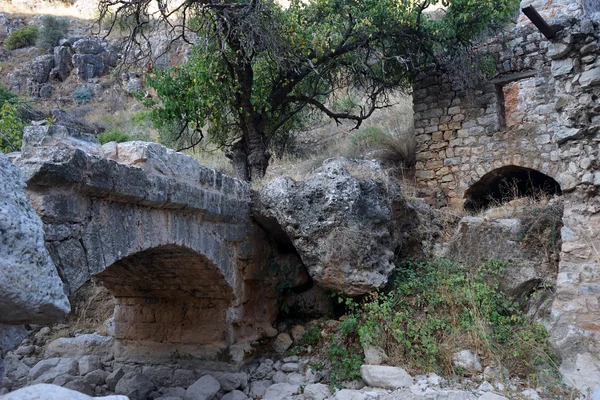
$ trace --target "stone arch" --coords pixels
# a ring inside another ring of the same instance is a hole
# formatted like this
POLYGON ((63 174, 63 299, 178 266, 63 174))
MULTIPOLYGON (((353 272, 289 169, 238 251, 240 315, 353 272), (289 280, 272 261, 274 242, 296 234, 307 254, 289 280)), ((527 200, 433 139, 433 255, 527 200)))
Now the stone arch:
POLYGON ((176 245, 165 245, 144 250, 121 259, 95 276, 112 293, 116 300, 114 319, 114 337, 119 341, 125 342, 130 345, 141 344, 153 358, 162 356, 161 349, 171 352, 176 348, 179 353, 192 352, 199 347, 208 346, 217 349, 224 349, 234 341, 228 318, 228 312, 235 298, 234 292, 218 267, 203 255, 187 247, 176 245))
POLYGON ((561 194, 561 188, 559 183, 555 179, 548 175, 535 169, 516 165, 505 165, 486 173, 466 190, 464 194, 465 201, 464 205, 465 209, 473 210, 484 209, 495 203, 500 204, 511 200, 517 197, 528 196, 538 196, 544 193, 551 195, 561 194))

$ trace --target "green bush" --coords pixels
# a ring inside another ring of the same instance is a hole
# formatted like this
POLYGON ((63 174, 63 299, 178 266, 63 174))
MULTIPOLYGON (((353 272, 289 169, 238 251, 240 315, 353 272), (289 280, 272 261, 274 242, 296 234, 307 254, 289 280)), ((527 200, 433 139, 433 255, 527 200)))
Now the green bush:
POLYGON ((359 305, 353 304, 361 344, 378 346, 385 350, 392 363, 404 366, 416 373, 436 371, 452 374, 459 371, 453 371, 451 357, 454 352, 468 348, 482 355, 484 364, 504 365, 512 374, 527 378, 537 374, 537 366, 553 369, 554 362, 545 329, 524 314, 513 299, 498 290, 498 281, 505 266, 499 262, 490 262, 475 269, 471 269, 445 260, 429 263, 403 263, 396 268, 392 289, 385 293, 377 293, 359 305))
POLYGON ((91 91, 89 88, 85 87, 80 87, 76 89, 75 89, 72 94, 73 100, 80 105, 86 104, 86 103, 90 102, 93 96, 91 91))
POLYGON ((19 151, 21 147, 24 124, 18 115, 18 111, 17 106, 7 101, 0 107, 0 150, 4 153, 15 151, 19 151))
POLYGON ((1 108, 4 104, 4 103, 16 100, 17 96, 9 91, 4 86, 0 85, 0 106, 1 108))
POLYGON ((36 25, 31 25, 26 27, 18 29, 12 32, 6 41, 5 46, 7 50, 12 50, 31 46, 35 45, 36 40, 38 37, 38 29, 36 25))
POLYGON ((59 40, 65 37, 67 33, 69 22, 66 18, 58 18, 50 15, 42 16, 42 24, 39 30, 39 34, 36 45, 47 50, 51 49, 59 43, 59 40))
POLYGON ((105 144, 109 142, 115 142, 120 143, 124 142, 131 141, 130 137, 122 131, 114 129, 113 130, 109 130, 97 136, 97 138, 101 144, 105 144))

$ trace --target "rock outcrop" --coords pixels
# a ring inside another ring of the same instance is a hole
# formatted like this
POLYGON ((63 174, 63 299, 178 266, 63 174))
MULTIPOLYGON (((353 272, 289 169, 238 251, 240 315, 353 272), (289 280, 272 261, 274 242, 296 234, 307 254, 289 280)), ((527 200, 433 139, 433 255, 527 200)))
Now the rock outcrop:
POLYGON ((393 202, 402 202, 399 191, 390 183, 379 165, 370 161, 353 161, 342 158, 327 160, 314 174, 298 182, 288 177, 280 177, 265 185, 260 191, 254 205, 254 218, 281 241, 290 241, 296 249, 313 280, 322 287, 351 296, 367 293, 384 285, 393 268, 392 260, 396 244, 394 237, 392 212, 393 202))
POLYGON ((24 193, 25 184, 18 171, 4 155, 0 154, 0 322, 9 324, 38 323, 42 324, 54 322, 65 316, 70 310, 69 302, 63 290, 62 282, 45 246, 42 223, 24 193))

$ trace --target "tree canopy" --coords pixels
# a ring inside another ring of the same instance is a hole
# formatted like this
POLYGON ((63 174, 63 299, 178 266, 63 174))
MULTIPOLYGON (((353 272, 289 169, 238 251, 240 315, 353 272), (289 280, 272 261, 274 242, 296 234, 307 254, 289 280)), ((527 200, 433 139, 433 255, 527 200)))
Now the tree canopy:
POLYGON ((298 124, 311 111, 320 112, 337 121, 353 120, 357 127, 376 110, 390 105, 391 91, 410 90, 412 77, 440 51, 464 47, 485 30, 502 25, 513 16, 519 2, 514 0, 291 0, 286 7, 269 0, 100 0, 100 18, 111 18, 114 26, 120 21, 126 21, 130 30, 129 44, 147 48, 152 34, 160 24, 167 28, 172 38, 189 42, 193 47, 185 64, 158 71, 148 80, 159 98, 148 102, 153 108, 154 120, 160 125, 173 128, 173 140, 179 149, 193 147, 205 139, 231 148, 234 168, 240 179, 262 178, 268 165, 270 143, 298 124), (331 97, 347 88, 352 88, 363 96, 356 110, 340 110, 331 106, 331 97), (445 10, 440 18, 431 18, 425 9, 442 2, 445 10))

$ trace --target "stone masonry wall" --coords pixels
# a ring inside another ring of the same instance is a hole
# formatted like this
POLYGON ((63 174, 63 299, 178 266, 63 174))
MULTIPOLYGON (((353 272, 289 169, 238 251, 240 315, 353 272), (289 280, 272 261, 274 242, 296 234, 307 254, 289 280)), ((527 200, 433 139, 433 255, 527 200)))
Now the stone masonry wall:
POLYGON ((419 77, 414 88, 415 127, 418 144, 417 181, 455 207, 462 207, 468 190, 485 176, 503 167, 520 167, 538 171, 558 181, 565 201, 563 241, 554 301, 550 319, 546 321, 552 341, 562 359, 561 369, 566 381, 585 391, 600 391, 600 199, 598 195, 600 184, 599 142, 600 118, 600 19, 597 14, 584 16, 582 2, 556 2, 546 2, 537 10, 561 29, 551 42, 522 18, 514 29, 492 41, 484 49, 497 56, 497 73, 492 79, 468 93, 444 71, 432 71, 419 77), (561 15, 566 9, 575 19, 561 15))

